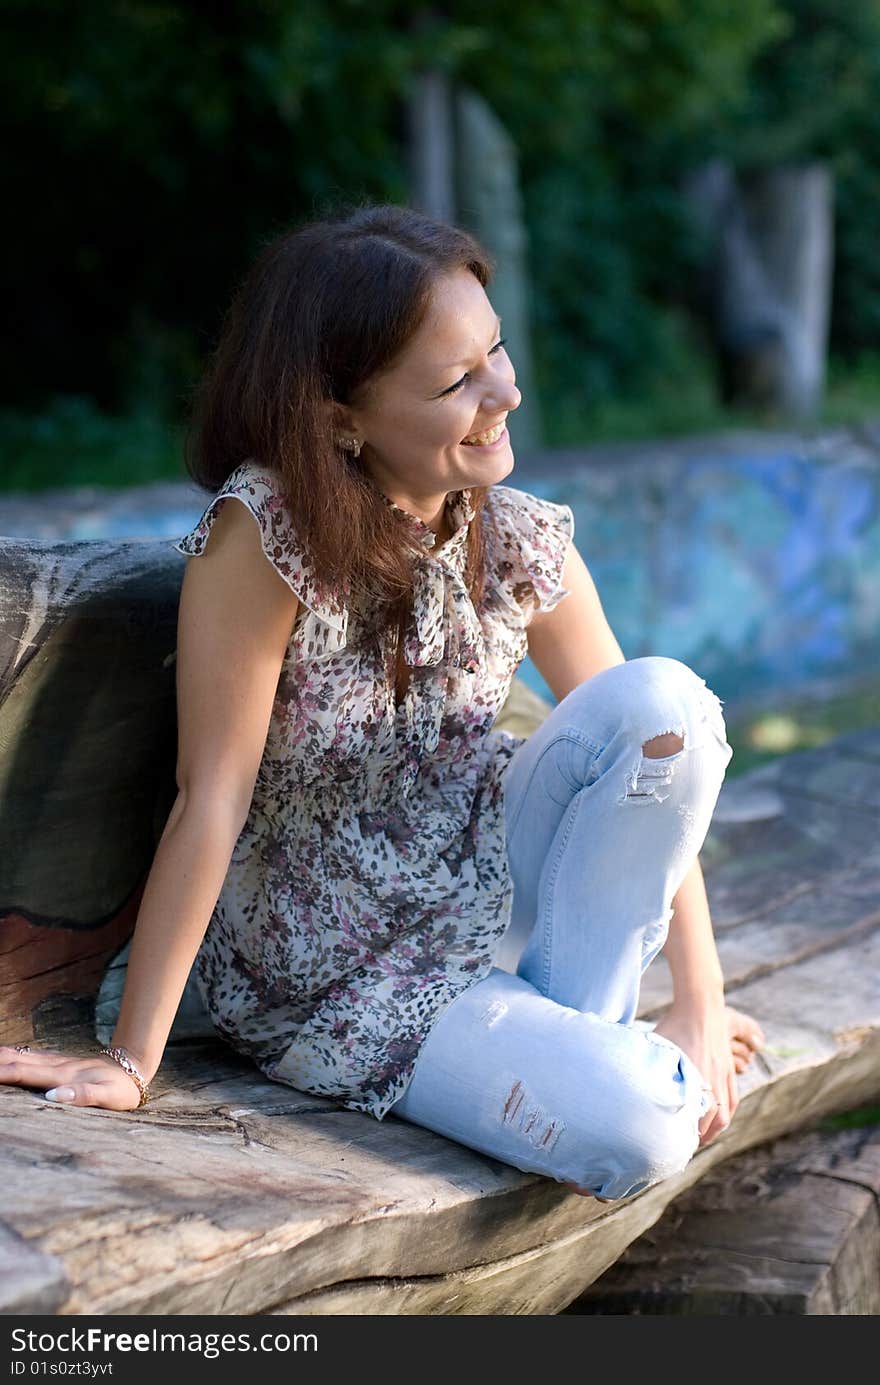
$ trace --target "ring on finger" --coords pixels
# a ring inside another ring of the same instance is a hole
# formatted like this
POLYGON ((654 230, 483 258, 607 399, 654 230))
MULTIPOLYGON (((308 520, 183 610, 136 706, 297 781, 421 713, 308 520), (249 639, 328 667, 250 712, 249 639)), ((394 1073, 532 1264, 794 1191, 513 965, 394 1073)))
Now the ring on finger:
POLYGON ((16 1052, 21 1053, 27 1053, 31 1051, 30 1046, 25 1044, 17 1044, 13 1046, 16 1052))

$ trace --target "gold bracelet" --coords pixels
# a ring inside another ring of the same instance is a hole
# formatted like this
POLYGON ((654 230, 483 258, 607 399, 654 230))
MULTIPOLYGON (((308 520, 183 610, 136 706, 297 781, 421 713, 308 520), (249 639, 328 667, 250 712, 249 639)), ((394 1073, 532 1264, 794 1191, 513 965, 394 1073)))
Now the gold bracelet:
POLYGON ((148 1085, 139 1071, 125 1050, 119 1047, 108 1047, 100 1049, 100 1054, 109 1057, 121 1066, 126 1073, 131 1077, 137 1086, 140 1094, 140 1098, 137 1109, 143 1106, 147 1101, 149 1096, 148 1085))

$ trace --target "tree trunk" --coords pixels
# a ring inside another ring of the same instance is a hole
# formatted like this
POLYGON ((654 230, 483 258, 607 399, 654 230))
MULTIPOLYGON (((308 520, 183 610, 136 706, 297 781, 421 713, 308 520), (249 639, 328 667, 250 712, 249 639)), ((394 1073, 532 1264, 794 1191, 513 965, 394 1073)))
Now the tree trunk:
POLYGON ((721 392, 724 402, 801 421, 815 415, 821 406, 825 378, 833 261, 833 185, 831 171, 822 164, 778 168, 740 175, 718 160, 691 178, 686 193, 696 220, 711 244, 708 300, 718 349, 721 392))
POLYGON ((410 200, 415 208, 436 219, 451 223, 455 221, 453 159, 452 101, 448 76, 440 70, 425 70, 415 76, 409 93, 407 111, 410 200))
POLYGON ((498 269, 487 292, 502 320, 502 335, 506 338, 523 400, 510 419, 511 440, 525 454, 539 449, 541 431, 537 395, 534 387, 529 324, 527 248, 526 233, 520 194, 516 146, 488 104, 474 91, 460 88, 455 97, 456 154, 455 165, 456 204, 460 223, 472 231, 495 259, 498 269))

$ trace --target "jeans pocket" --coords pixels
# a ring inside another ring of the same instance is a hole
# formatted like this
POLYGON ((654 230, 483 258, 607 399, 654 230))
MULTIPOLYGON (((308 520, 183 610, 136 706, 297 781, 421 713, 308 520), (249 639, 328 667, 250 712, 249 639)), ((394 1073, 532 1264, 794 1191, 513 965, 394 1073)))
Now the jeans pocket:
POLYGON ((519 784, 515 758, 508 768, 504 790, 507 837, 510 842, 524 817, 526 825, 550 805, 565 810, 574 795, 592 779, 598 749, 575 735, 561 734, 549 741, 531 765, 524 782, 519 784))

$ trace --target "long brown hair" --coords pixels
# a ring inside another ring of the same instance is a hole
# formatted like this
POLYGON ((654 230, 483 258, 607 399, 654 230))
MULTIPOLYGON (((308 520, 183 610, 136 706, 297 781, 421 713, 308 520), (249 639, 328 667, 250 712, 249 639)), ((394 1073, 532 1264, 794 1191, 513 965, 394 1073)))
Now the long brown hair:
MULTIPOLYGON (((336 445, 321 401, 351 404, 358 391, 392 362, 424 320, 437 279, 464 266, 486 287, 494 273, 494 261, 471 234, 404 206, 358 202, 296 228, 267 243, 236 292, 209 368, 197 390, 186 453, 188 471, 199 484, 214 492, 243 461, 252 459, 275 470, 315 580, 343 593, 371 615, 367 622, 377 630, 391 623, 402 629, 411 607, 413 539, 401 516, 386 504, 360 461, 336 445)), ((470 494, 476 514, 469 528, 465 578, 474 600, 481 596, 484 579, 482 510, 487 488, 475 488, 470 494)))

